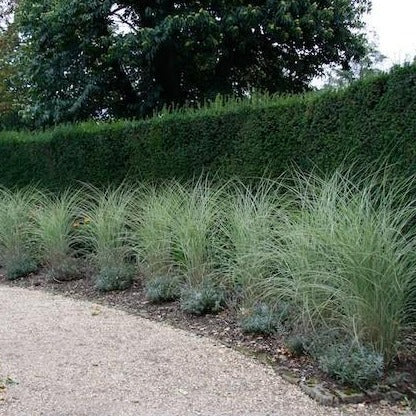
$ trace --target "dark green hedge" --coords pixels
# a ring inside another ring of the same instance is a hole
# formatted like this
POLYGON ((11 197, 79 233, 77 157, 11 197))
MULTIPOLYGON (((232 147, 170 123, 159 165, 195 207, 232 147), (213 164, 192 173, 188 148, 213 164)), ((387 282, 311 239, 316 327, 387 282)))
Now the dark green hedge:
POLYGON ((404 173, 414 173, 416 169, 416 65, 395 68, 391 73, 360 81, 341 91, 326 91, 298 97, 258 98, 253 102, 231 102, 221 107, 216 105, 196 111, 173 112, 142 121, 121 121, 114 123, 88 123, 60 127, 40 133, 8 132, 0 133, 0 183, 7 186, 20 185, 36 182, 49 187, 64 186, 77 180, 97 184, 120 181, 127 176, 141 179, 188 178, 210 171, 219 172, 223 175, 256 176, 265 173, 278 175, 294 163, 304 170, 316 166, 325 170, 333 168, 342 162, 361 160, 363 164, 388 158, 404 173))

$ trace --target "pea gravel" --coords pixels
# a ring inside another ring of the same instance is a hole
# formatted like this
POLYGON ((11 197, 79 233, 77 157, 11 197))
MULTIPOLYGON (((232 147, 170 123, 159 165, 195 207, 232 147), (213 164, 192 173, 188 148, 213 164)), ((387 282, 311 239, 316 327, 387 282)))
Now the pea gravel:
POLYGON ((284 381, 269 367, 214 342, 168 326, 128 314, 122 311, 33 290, 0 287, 0 376, 3 386, 0 390, 0 416, 165 416, 204 415, 208 416, 233 415, 261 416, 272 415, 292 416, 313 415, 398 415, 400 410, 387 406, 355 406, 335 409, 322 407, 306 396, 295 386, 284 381))

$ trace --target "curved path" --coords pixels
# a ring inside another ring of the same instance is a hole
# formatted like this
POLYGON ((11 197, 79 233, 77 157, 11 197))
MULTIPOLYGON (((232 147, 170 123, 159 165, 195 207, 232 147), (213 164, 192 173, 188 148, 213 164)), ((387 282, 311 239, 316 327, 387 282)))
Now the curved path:
POLYGON ((0 374, 6 387, 0 390, 0 416, 137 416, 232 415, 263 416, 340 415, 353 414, 392 415, 392 409, 362 408, 331 409, 320 406, 300 392, 298 388, 285 382, 266 366, 214 342, 168 326, 127 314, 121 311, 32 290, 0 287, 0 374))

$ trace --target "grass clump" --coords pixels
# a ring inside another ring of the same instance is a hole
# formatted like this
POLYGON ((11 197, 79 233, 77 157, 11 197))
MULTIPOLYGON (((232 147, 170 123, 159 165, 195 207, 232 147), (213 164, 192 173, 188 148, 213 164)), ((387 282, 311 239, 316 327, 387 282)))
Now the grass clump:
POLYGON ((80 272, 77 246, 79 245, 79 236, 77 231, 78 223, 77 219, 79 215, 79 192, 68 190, 59 196, 43 194, 40 200, 39 205, 35 214, 35 231, 36 245, 39 258, 45 265, 50 278, 57 281, 64 281, 79 278, 80 272))
POLYGON ((221 189, 217 189, 206 180, 201 179, 194 186, 180 187, 176 188, 181 203, 175 215, 172 227, 172 258, 175 268, 189 287, 207 288, 209 292, 212 285, 205 286, 206 282, 213 283, 218 276, 214 243, 220 218, 221 189))
POLYGON ((32 188, 27 188, 16 191, 11 191, 4 189, 0 189, 0 264, 4 267, 6 278, 12 280, 26 276, 37 269, 37 262, 34 255, 33 223, 32 214, 35 208, 38 198, 38 194, 36 190, 32 188))
POLYGON ((218 275, 216 268, 214 243, 219 220, 220 190, 211 185, 208 180, 200 179, 196 183, 185 186, 175 182, 171 182, 161 187, 147 187, 141 194, 137 212, 136 231, 137 243, 136 250, 145 275, 147 297, 155 303, 180 299, 183 309, 191 313, 199 314, 217 311, 223 304, 223 295, 217 288, 216 282, 218 275))
POLYGON ((83 208, 82 216, 88 220, 83 228, 83 235, 86 247, 91 247, 92 251, 91 259, 95 270, 94 279, 96 287, 103 291, 122 290, 128 288, 132 283, 135 271, 133 264, 134 243, 131 229, 134 221, 132 214, 136 193, 134 189, 126 185, 122 185, 115 189, 111 188, 101 190, 90 188, 90 198, 83 208))
POLYGON ((180 279, 167 276, 157 276, 159 277, 148 279, 145 287, 146 293, 146 297, 153 303, 162 303, 174 301, 179 299, 181 294, 181 284, 180 279))
POLYGON ((206 283, 199 286, 188 286, 182 289, 180 301, 182 310, 188 313, 196 315, 202 315, 208 313, 217 313, 225 306, 225 294, 222 289, 210 283, 206 283))
POLYGON ((318 358, 319 367, 325 372, 343 384, 363 390, 370 387, 380 381, 384 373, 384 360, 382 355, 364 346, 357 343, 348 344, 345 343, 341 344, 334 344, 321 351, 318 358))
POLYGON ((299 175, 295 184, 288 189, 294 201, 293 210, 279 226, 280 242, 274 253, 275 271, 262 285, 263 297, 277 301, 283 301, 291 305, 297 318, 295 324, 304 333, 312 333, 325 328, 337 328, 349 339, 357 338, 360 343, 370 346, 388 362, 396 355, 400 335, 406 327, 409 294, 414 292, 416 263, 414 229, 415 208, 411 196, 414 180, 391 179, 386 171, 361 178, 349 172, 338 171, 329 177, 299 175))
POLYGON ((279 211, 281 204, 278 191, 279 183, 269 180, 262 180, 253 186, 246 186, 241 183, 234 183, 226 189, 230 195, 225 206, 225 218, 222 231, 225 241, 223 245, 223 266, 229 285, 239 293, 242 301, 246 298, 250 301, 258 295, 258 287, 256 283, 270 275, 272 264, 269 257, 272 255, 275 241, 275 225, 279 220, 279 211))
POLYGON ((172 182, 160 187, 148 186, 143 188, 138 196, 140 200, 135 211, 135 215, 137 219, 135 223, 136 246, 135 247, 138 259, 144 274, 149 277, 160 276, 167 276, 174 272, 174 264, 172 255, 173 251, 173 235, 175 222, 182 202, 180 197, 183 190, 178 184, 172 182))

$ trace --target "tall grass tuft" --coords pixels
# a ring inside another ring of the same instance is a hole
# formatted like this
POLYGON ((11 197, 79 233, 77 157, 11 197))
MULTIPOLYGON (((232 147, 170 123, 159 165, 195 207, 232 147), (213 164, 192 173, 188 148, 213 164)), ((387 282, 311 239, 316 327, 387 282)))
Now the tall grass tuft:
POLYGON ((172 301, 179 298, 182 282, 173 260, 173 232, 176 219, 182 202, 180 197, 182 189, 176 182, 170 182, 160 186, 146 186, 139 192, 135 212, 135 249, 137 258, 145 283, 147 297, 151 302, 160 303, 172 301))
POLYGON ((144 274, 145 278, 158 278, 161 276, 168 276, 175 273, 172 254, 173 250, 173 234, 175 222, 182 202, 181 198, 182 192, 182 188, 177 184, 172 182, 159 187, 153 186, 144 187, 138 195, 138 202, 136 206, 135 215, 136 219, 135 223, 136 247, 137 256, 144 274))
POLYGON ((278 182, 264 179, 252 186, 246 186, 240 182, 228 184, 227 192, 229 196, 224 206, 225 218, 221 232, 224 240, 220 246, 222 257, 223 268, 228 281, 228 285, 238 293, 244 302, 255 302, 257 283, 272 273, 270 257, 273 253, 273 246, 275 242, 276 224, 278 224, 283 201, 279 191, 280 187, 278 182))
POLYGON ((34 256, 33 245, 33 226, 32 215, 35 208, 38 197, 37 191, 32 188, 21 189, 23 190, 12 191, 4 189, 0 189, 0 264, 4 267, 6 276, 10 281, 26 275, 36 270, 37 264, 34 256))
POLYGON ((82 220, 79 215, 79 207, 80 203, 79 192, 71 190, 67 190, 58 196, 47 194, 43 194, 39 202, 39 206, 35 214, 35 229, 36 247, 39 259, 45 264, 49 277, 54 280, 61 281, 70 280, 79 277, 80 272, 79 261, 77 258, 79 247, 79 235, 78 230, 82 220))
POLYGON ((222 188, 212 185, 208 179, 200 179, 195 184, 182 187, 177 187, 176 191, 181 201, 179 208, 175 216, 172 231, 172 258, 175 269, 183 282, 183 287, 181 293, 181 306, 184 311, 195 314, 199 314, 219 311, 223 305, 225 298, 220 280, 221 276, 216 256, 216 247, 214 242, 217 234, 220 229, 222 188))
POLYGON ((137 191, 132 187, 126 185, 122 185, 117 188, 110 188, 103 190, 89 187, 89 198, 83 206, 82 213, 86 224, 82 227, 84 244, 92 250, 91 260, 95 270, 94 280, 97 288, 103 291, 121 290, 129 287, 133 279, 135 270, 132 259, 134 246, 132 236, 133 220, 132 211, 137 191))
POLYGON ((172 255, 175 266, 190 286, 198 286, 209 280, 210 282, 216 279, 216 266, 214 241, 216 233, 219 228, 222 189, 214 186, 206 179, 200 179, 194 185, 183 187, 177 187, 176 191, 181 202, 180 206, 174 218, 172 255))
POLYGON ((306 331, 315 332, 327 329, 337 330, 350 338, 370 346, 383 355, 387 363, 395 356, 401 331, 405 329, 409 295, 414 287, 416 264, 416 253, 414 229, 415 206, 411 196, 414 186, 414 179, 408 180, 391 179, 386 171, 360 179, 349 171, 338 171, 326 179, 317 175, 299 175, 295 185, 288 190, 297 204, 279 229, 281 244, 277 246, 274 258, 276 272, 265 281, 262 288, 265 297, 284 301, 294 307, 299 324, 306 331))

